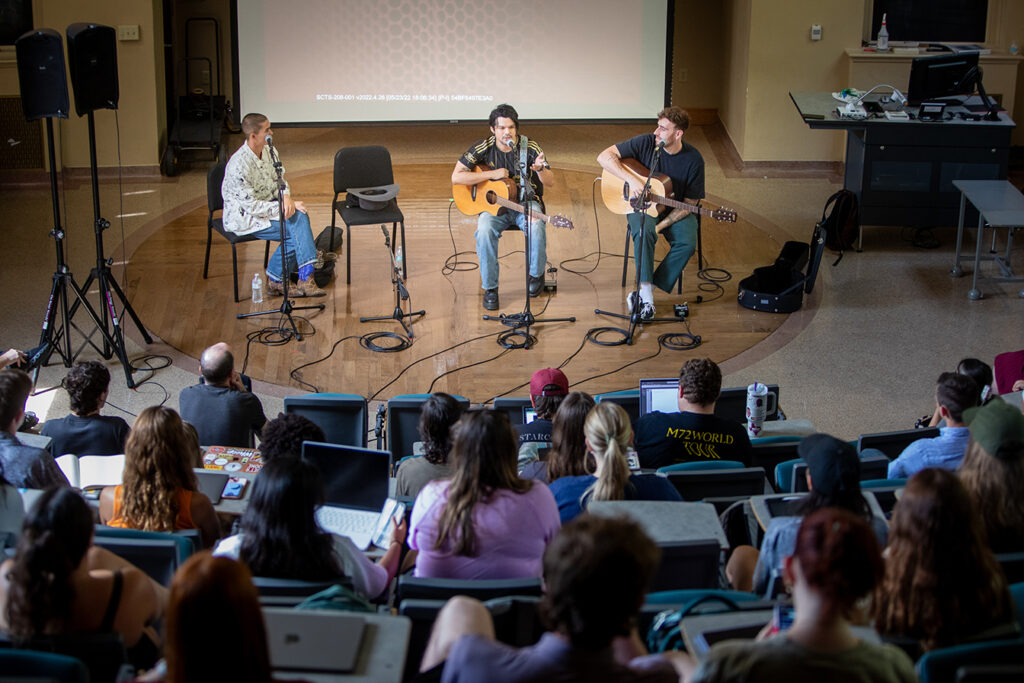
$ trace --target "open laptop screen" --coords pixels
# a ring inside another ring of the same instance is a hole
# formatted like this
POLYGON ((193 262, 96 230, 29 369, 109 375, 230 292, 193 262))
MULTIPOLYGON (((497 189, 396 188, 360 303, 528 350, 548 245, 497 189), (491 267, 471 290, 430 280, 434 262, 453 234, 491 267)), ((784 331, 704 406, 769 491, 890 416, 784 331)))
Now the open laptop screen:
POLYGON ((319 468, 324 483, 326 504, 379 512, 387 499, 389 452, 342 445, 307 441, 303 443, 302 457, 319 468))
POLYGON ((654 411, 673 413, 679 411, 678 404, 679 378, 663 378, 661 379, 641 379, 639 387, 640 399, 640 415, 642 416, 654 411))

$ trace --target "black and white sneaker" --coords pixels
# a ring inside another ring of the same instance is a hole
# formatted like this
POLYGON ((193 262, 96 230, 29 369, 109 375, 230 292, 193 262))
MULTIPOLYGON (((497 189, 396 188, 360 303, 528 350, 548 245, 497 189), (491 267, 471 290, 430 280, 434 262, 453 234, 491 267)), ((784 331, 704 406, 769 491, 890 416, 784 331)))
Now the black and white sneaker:
MULTIPOLYGON (((653 303, 645 302, 641 300, 639 302, 639 311, 640 319, 645 321, 653 318, 655 314, 655 308, 653 303)), ((636 310, 637 306, 638 297, 636 292, 631 292, 628 297, 627 302, 629 314, 631 314, 636 310)))

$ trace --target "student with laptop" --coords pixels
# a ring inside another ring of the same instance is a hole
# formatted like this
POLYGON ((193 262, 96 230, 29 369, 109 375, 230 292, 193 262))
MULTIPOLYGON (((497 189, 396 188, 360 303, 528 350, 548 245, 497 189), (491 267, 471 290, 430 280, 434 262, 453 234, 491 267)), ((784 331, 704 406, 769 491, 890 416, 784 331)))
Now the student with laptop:
POLYGON ((266 463, 254 483, 248 507, 242 517, 240 532, 219 542, 213 555, 243 560, 255 576, 317 581, 349 578, 356 592, 373 599, 384 592, 397 571, 407 529, 404 519, 393 526, 386 552, 375 565, 348 537, 326 532, 320 528, 315 518, 315 509, 324 502, 324 489, 320 473, 316 466, 298 457, 281 456, 266 463))
POLYGON ((584 434, 584 425, 589 412, 596 404, 594 398, 585 392, 571 392, 560 404, 553 419, 551 447, 545 459, 532 462, 520 468, 520 476, 525 479, 533 479, 547 484, 562 477, 587 475, 595 471, 595 462, 587 447, 584 434))
POLYGON ((539 483, 518 477, 515 435, 506 413, 492 410, 477 410, 464 413, 455 427, 452 455, 452 479, 429 482, 422 490, 414 503, 409 532, 409 547, 418 551, 414 575, 421 577, 472 579, 528 578, 540 576, 542 553, 560 527, 558 510, 550 489, 539 483))
POLYGON ((634 425, 635 444, 641 467, 653 469, 681 462, 709 460, 736 460, 748 467, 752 456, 750 440, 742 423, 730 421, 714 416, 715 404, 721 391, 722 375, 718 365, 708 358, 686 360, 680 372, 677 406, 679 412, 653 411, 641 416, 634 425))
POLYGON ((532 406, 536 412, 535 420, 518 427, 519 467, 540 459, 540 450, 550 448, 552 439, 553 419, 562 401, 569 393, 569 383, 565 374, 557 368, 544 368, 533 373, 530 382, 530 394, 532 406))
POLYGON ((668 479, 654 474, 631 474, 627 459, 627 449, 632 439, 632 431, 628 414, 620 405, 608 400, 595 405, 588 415, 584 426, 585 442, 596 463, 595 474, 589 475, 560 477, 550 484, 563 524, 578 516, 592 501, 619 500, 642 500, 683 501, 682 496, 668 479))

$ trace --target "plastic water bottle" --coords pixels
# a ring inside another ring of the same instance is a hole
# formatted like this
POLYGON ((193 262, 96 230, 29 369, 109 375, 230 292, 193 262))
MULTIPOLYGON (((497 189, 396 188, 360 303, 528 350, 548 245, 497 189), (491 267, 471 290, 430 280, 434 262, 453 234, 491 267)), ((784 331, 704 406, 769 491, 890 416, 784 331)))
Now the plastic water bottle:
POLYGON ((401 246, 397 246, 395 253, 395 259, 397 266, 401 269, 403 268, 404 258, 403 250, 401 246))
POLYGON ((889 48, 889 34, 887 28, 887 14, 883 14, 883 18, 882 23, 877 35, 876 51, 880 52, 888 52, 889 48))
POLYGON ((252 296, 251 300, 253 304, 263 303, 263 286, 262 281, 258 273, 255 272, 252 283, 252 296))

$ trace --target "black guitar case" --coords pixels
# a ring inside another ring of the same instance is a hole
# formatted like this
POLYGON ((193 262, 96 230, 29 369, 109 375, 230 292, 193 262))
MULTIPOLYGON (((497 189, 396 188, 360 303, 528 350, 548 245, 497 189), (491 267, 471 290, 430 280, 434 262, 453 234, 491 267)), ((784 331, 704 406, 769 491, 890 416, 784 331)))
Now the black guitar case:
POLYGON ((825 230, 820 224, 816 224, 809 244, 795 241, 786 241, 773 265, 756 268, 752 274, 739 282, 738 303, 747 308, 760 311, 776 313, 790 313, 801 309, 804 293, 810 294, 813 289, 825 245, 825 230))

